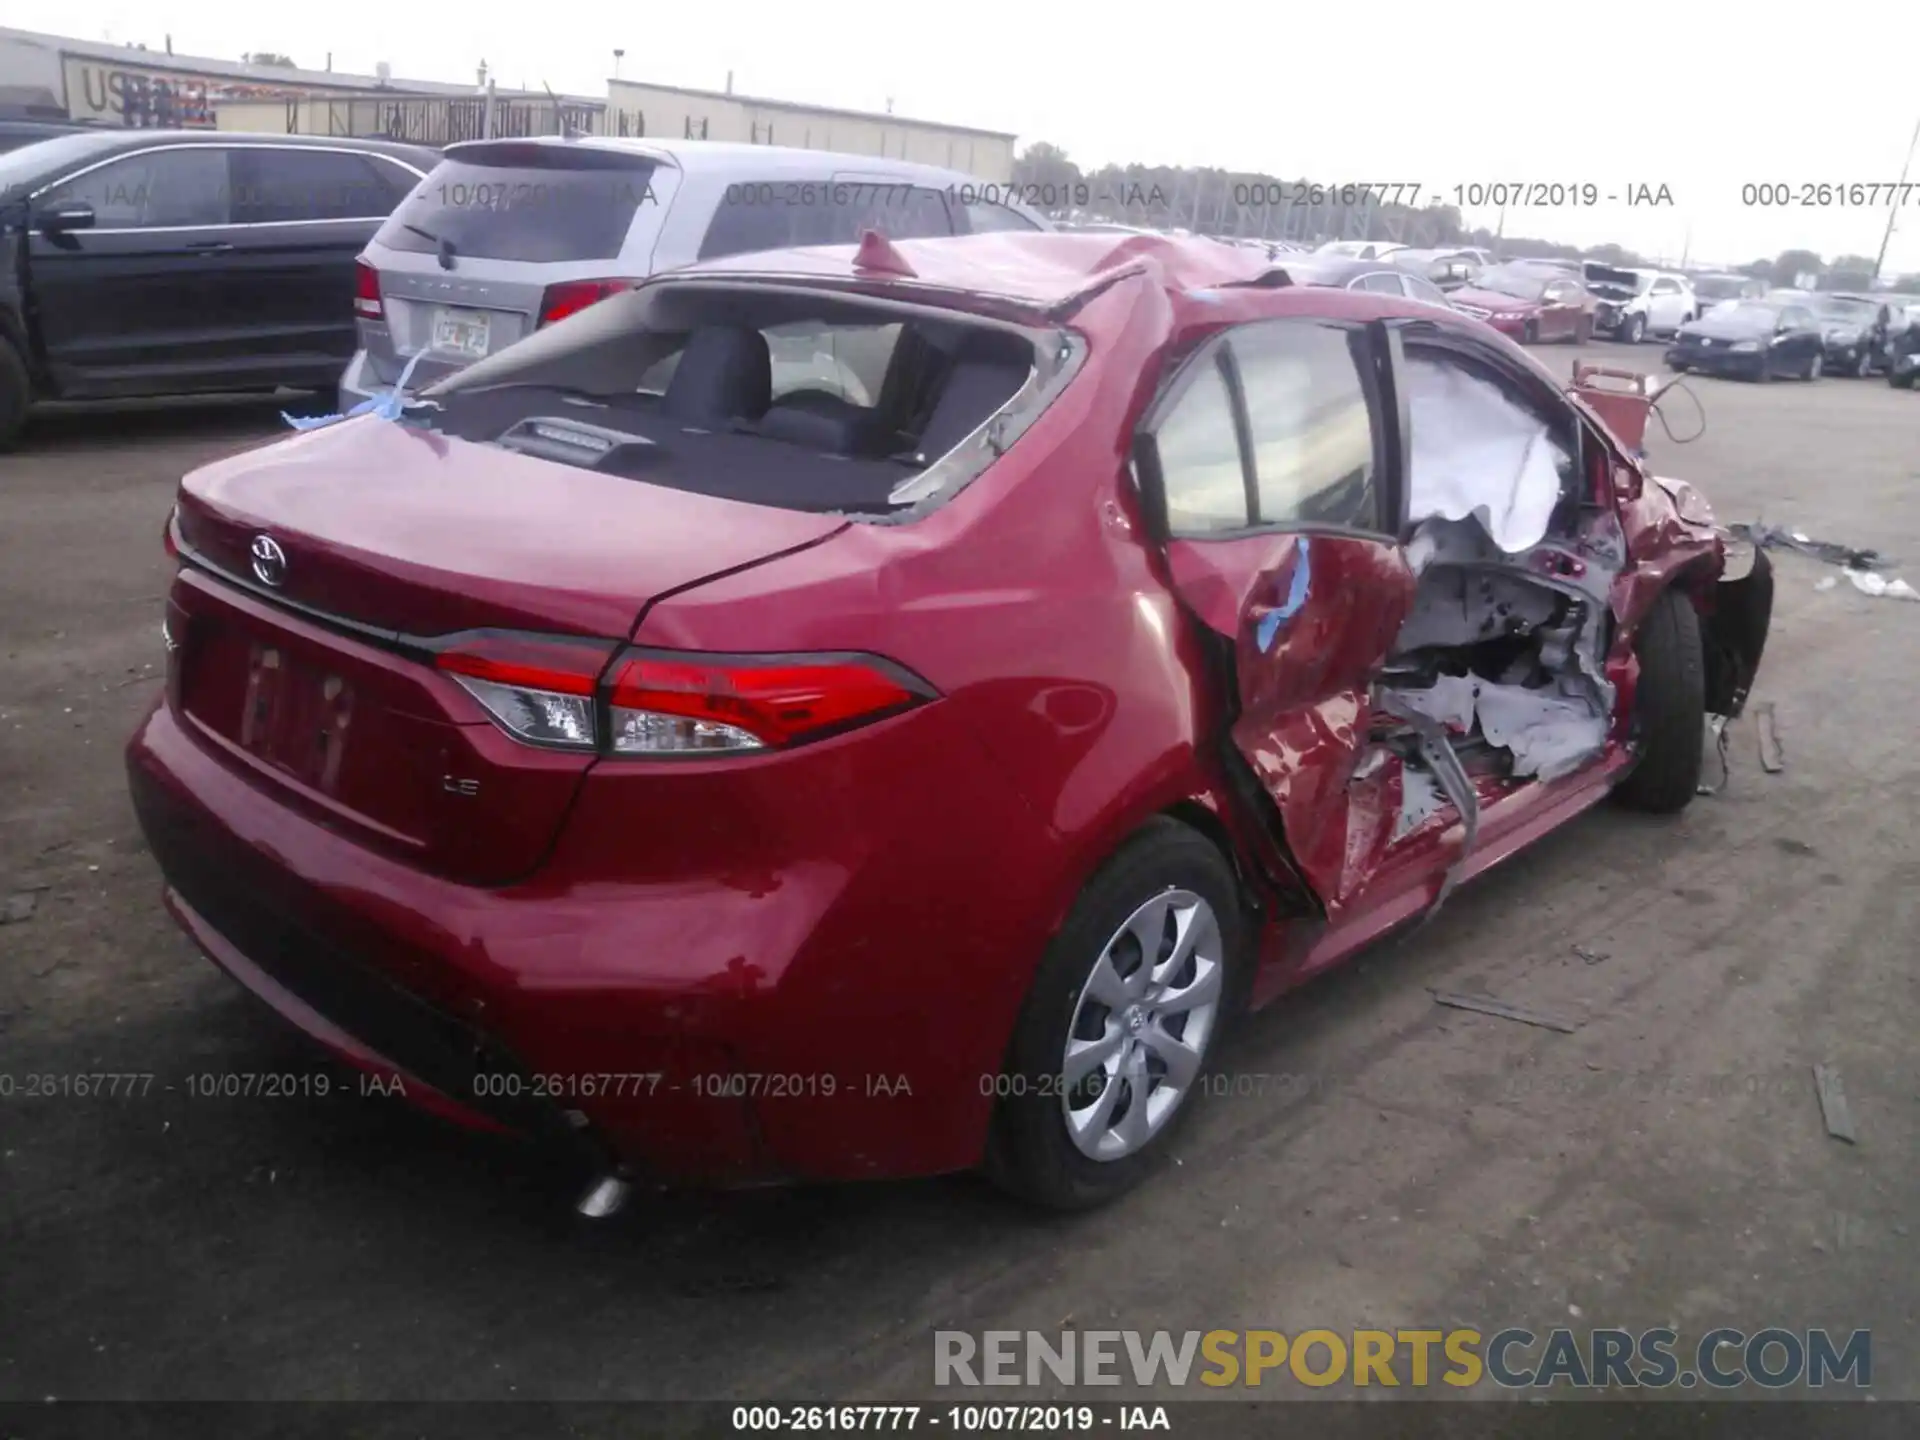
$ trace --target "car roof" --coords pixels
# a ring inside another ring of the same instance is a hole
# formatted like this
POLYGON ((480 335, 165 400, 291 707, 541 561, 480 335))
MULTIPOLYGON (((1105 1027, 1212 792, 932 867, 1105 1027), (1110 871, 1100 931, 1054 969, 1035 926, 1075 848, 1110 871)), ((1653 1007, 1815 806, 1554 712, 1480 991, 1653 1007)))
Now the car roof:
MULTIPOLYGON (((1403 297, 1348 290, 1327 278, 1326 256, 1266 258, 1257 252, 1204 237, 1116 236, 1082 232, 1004 232, 890 242, 887 247, 914 272, 911 277, 855 265, 860 246, 840 245, 752 253, 706 261, 664 272, 649 284, 736 279, 752 283, 795 283, 989 313, 1013 311, 1012 319, 1053 321, 1077 312, 1097 294, 1141 276, 1170 296, 1179 316, 1175 328, 1186 333, 1283 314, 1316 315, 1363 319, 1400 315, 1434 321, 1437 307, 1403 297)), ((1378 262, 1359 262, 1355 273, 1389 268, 1378 262)))
POLYGON ((6 155, 12 173, 60 172, 72 166, 109 158, 117 154, 171 145, 215 145, 230 148, 265 146, 287 148, 360 149, 407 159, 431 160, 438 152, 432 147, 378 139, 232 131, 78 127, 35 141, 6 155))
POLYGON ((877 172, 906 178, 978 186, 984 192, 1013 188, 993 185, 961 171, 883 156, 738 142, 604 136, 534 136, 464 141, 448 146, 445 154, 454 159, 495 147, 520 146, 582 148, 655 159, 682 170, 694 168, 754 180, 775 179, 786 173, 817 175, 824 166, 849 174, 877 172))

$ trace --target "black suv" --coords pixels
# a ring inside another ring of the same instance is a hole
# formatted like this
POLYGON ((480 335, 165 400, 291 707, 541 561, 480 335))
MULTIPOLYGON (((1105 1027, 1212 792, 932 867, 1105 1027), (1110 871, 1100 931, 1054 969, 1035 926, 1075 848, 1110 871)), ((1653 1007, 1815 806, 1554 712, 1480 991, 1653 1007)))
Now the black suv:
POLYGON ((37 141, 0 156, 0 449, 17 437, 32 401, 291 388, 332 390, 356 346, 354 260, 384 219, 438 161, 438 151, 386 141, 199 131, 83 130, 37 141))

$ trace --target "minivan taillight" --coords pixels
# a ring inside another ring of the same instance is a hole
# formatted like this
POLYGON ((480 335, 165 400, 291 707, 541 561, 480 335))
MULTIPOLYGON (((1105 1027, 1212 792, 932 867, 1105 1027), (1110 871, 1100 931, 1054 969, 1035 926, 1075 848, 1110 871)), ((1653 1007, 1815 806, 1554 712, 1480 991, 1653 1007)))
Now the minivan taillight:
POLYGON ((356 264, 356 289, 355 312, 358 317, 377 320, 385 317, 378 273, 374 266, 364 259, 357 259, 356 264))
POLYGON ((918 677, 879 657, 845 654, 758 656, 720 655, 628 648, 608 667, 613 643, 491 631, 453 637, 434 664, 468 691, 503 731, 527 744, 628 757, 754 752, 797 745, 889 717, 935 697, 936 692, 918 677))
POLYGON ((610 278, 558 282, 544 291, 538 325, 545 326, 566 318, 610 296, 635 288, 641 281, 625 278, 610 278))
POLYGON ((628 649, 610 674, 611 751, 618 755, 751 751, 785 746, 819 738, 893 715, 933 697, 926 683, 878 657, 839 655, 759 657, 693 655, 681 652, 628 649))

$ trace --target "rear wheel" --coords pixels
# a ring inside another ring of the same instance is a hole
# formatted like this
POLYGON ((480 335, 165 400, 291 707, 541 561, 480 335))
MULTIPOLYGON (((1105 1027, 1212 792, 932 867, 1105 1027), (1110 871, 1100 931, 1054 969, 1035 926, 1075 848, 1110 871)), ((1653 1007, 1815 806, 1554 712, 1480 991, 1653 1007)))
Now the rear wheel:
POLYGON ((1169 1137, 1193 1107, 1228 1016, 1239 1006, 1247 931, 1236 878, 1214 844, 1183 824, 1156 820, 1114 855, 1085 887, 1045 955, 1015 1029, 1002 1074, 985 1169, 997 1185, 1048 1209, 1078 1210, 1104 1203, 1140 1182, 1165 1153, 1169 1137))
POLYGON ((1671 588, 1660 595, 1643 622, 1636 645, 1640 668, 1631 727, 1641 755, 1633 771, 1615 792, 1617 799, 1632 808, 1655 813, 1674 813, 1684 808, 1695 795, 1703 769, 1705 720, 1705 667, 1698 615, 1688 595, 1671 588))
POLYGON ((1523 335, 1523 343, 1530 345, 1538 343, 1539 339, 1539 333, 1537 321, 1529 320, 1524 324, 1523 335))
POLYGON ((1809 382, 1818 380, 1823 372, 1823 354, 1817 350, 1811 357, 1802 378, 1809 382))
POLYGON ((1857 359, 1853 372, 1856 378, 1866 378, 1871 374, 1873 354, 1870 347, 1863 346, 1857 359))
POLYGON ((1903 374, 1896 371, 1890 371, 1888 375, 1888 383, 1892 388, 1909 389, 1913 388, 1914 372, 1909 372, 1903 374))
POLYGON ((25 366, 18 353, 8 341, 0 338, 0 452, 13 448, 24 428, 32 398, 30 381, 25 366))

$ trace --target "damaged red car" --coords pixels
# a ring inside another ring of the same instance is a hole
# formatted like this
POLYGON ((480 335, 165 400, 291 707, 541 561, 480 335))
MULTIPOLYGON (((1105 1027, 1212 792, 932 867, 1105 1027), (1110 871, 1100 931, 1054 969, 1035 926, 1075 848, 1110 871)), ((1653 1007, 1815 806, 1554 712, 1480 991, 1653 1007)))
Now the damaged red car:
POLYGON ((1647 811, 1679 811, 1697 791, 1708 717, 1740 712, 1765 645, 1772 586, 1764 554, 1732 580, 1724 537, 1689 486, 1653 477, 1592 405, 1487 326, 1403 299, 1290 284, 1283 263, 1202 240, 1003 234, 746 256, 674 272, 611 297, 411 399, 206 466, 184 478, 168 537, 179 564, 166 605, 167 688, 129 745, 130 787, 178 922, 216 964, 335 1054, 452 1121, 555 1139, 593 1165, 587 1209, 605 1211, 636 1176, 722 1184, 985 1171, 1015 1193, 1058 1208, 1092 1205, 1133 1185, 1168 1147, 1233 1019, 1443 904, 1452 889, 1611 795, 1647 811))

